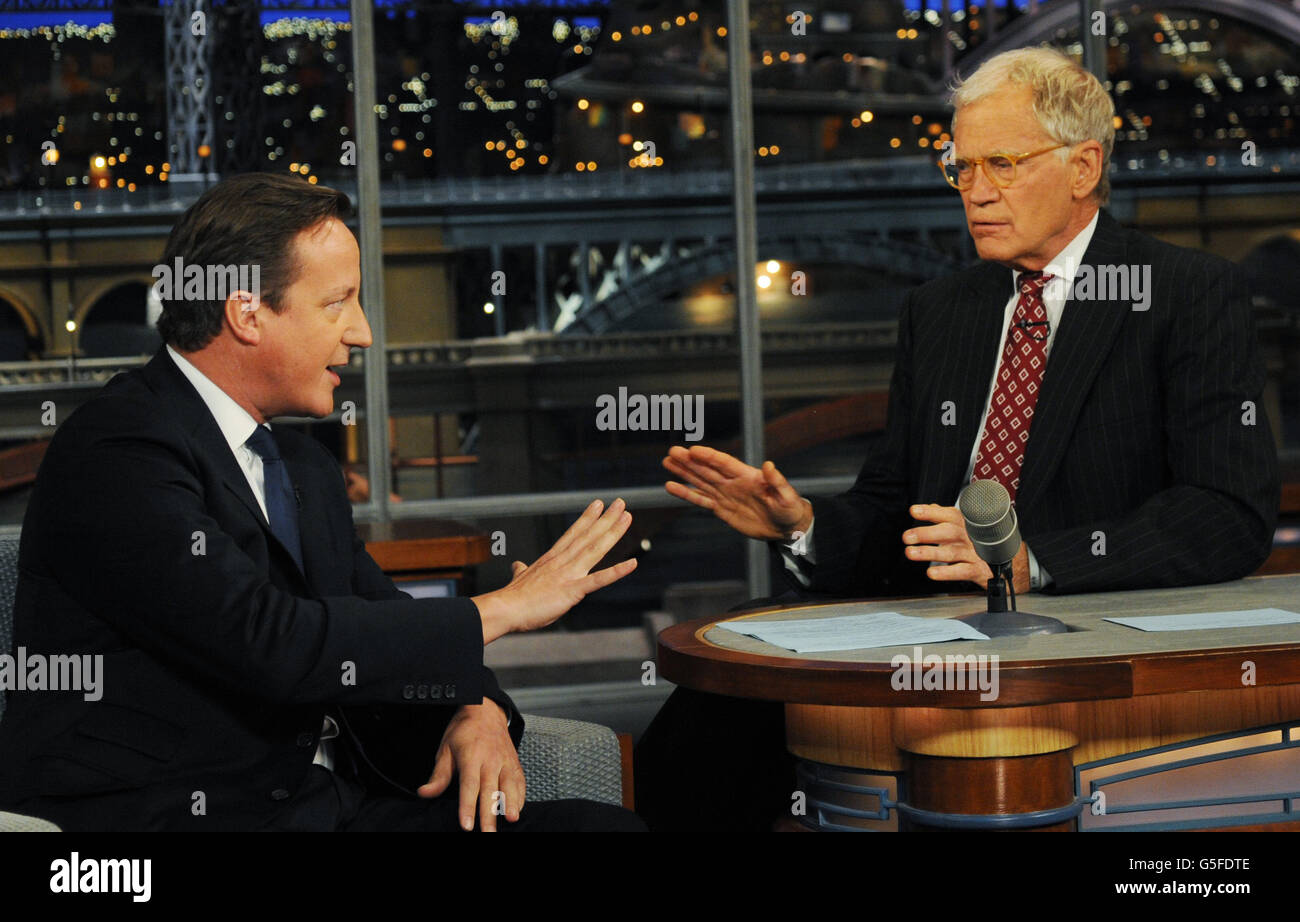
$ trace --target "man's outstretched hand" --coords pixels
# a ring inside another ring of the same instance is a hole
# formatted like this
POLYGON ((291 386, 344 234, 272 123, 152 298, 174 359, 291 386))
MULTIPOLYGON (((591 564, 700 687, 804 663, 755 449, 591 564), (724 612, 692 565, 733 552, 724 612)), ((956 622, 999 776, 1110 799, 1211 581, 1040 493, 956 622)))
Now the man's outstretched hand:
POLYGON ((514 561, 512 581, 501 589, 471 598, 480 612, 485 645, 508 633, 534 630, 551 624, 587 595, 620 579, 633 571, 637 562, 633 558, 594 573, 589 572, 621 538, 633 520, 621 498, 604 510, 600 500, 594 501, 556 543, 552 548, 530 566, 514 561))
MULTIPOLYGON (((912 560, 935 561, 945 565, 928 567, 927 576, 936 581, 970 581, 985 589, 993 574, 990 567, 975 551, 966 531, 964 518, 957 507, 928 504, 910 506, 909 512, 917 521, 934 523, 926 526, 910 528, 902 534, 906 556, 912 560)), ((1027 546, 1022 544, 1012 564, 1014 589, 1017 594, 1030 592, 1030 580, 1027 546)))
POLYGON ((711 511, 723 522, 744 535, 761 540, 791 540, 795 531, 807 532, 813 518, 811 504, 796 492, 771 461, 766 461, 761 469, 753 467, 724 452, 698 445, 688 448, 673 446, 662 463, 666 469, 688 483, 689 487, 675 481, 666 482, 665 489, 672 495, 711 511))
POLYGON ((463 829, 472 831, 477 811, 480 831, 496 831, 498 815, 510 822, 517 821, 526 797, 526 779, 508 731, 505 712, 494 702, 486 698, 482 704, 460 708, 447 727, 436 756, 434 769, 429 781, 417 790, 419 797, 436 798, 448 789, 454 774, 459 776, 459 821, 463 829))

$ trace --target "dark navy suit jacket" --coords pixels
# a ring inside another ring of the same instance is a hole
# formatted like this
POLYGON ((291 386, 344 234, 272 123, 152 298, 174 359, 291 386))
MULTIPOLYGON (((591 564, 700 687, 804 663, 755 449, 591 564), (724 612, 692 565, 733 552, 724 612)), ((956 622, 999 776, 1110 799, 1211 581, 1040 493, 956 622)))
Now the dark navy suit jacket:
MULTIPOLYGON (((1248 285, 1235 264, 1210 254, 1170 245, 1121 226, 1104 209, 1080 267, 1150 266, 1150 304, 1136 311, 1131 300, 1068 300, 1047 363, 1025 455, 1016 506, 1023 538, 1054 581, 1048 591, 1073 592, 1152 588, 1224 581, 1249 575, 1268 557, 1278 513, 1280 487, 1276 448, 1262 403, 1265 377, 1251 316, 1248 285)), ((952 585, 926 579, 925 564, 904 558, 901 533, 916 522, 906 512, 912 503, 955 505, 983 418, 991 375, 1005 339, 1004 309, 1011 292, 1011 270, 987 262, 913 289, 901 310, 886 429, 847 494, 813 501, 815 521, 811 592, 840 596, 951 591, 952 585)))
POLYGON ((442 731, 457 707, 491 698, 507 709, 516 745, 524 722, 482 661, 481 620, 469 599, 415 600, 398 590, 367 553, 356 534, 339 464, 318 442, 283 426, 273 432, 299 498, 304 573, 272 533, 214 417, 163 348, 144 368, 117 376, 59 427, 42 464, 24 521, 15 607, 14 643, 31 653, 103 655, 102 700, 88 701, 77 691, 11 692, 0 732, 0 805, 53 820, 67 829, 248 829, 262 826, 294 797, 308 775, 327 711, 342 723, 338 768, 395 797, 429 780, 442 731))

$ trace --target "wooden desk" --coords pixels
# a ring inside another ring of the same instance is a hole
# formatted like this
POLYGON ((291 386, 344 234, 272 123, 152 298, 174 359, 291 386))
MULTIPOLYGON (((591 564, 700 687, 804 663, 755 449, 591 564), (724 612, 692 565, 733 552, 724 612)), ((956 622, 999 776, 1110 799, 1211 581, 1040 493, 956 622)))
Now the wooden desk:
MULTIPOLYGON (((973 671, 962 688, 908 688, 898 656, 916 657, 912 646, 801 655, 713 625, 728 618, 783 619, 825 616, 825 606, 771 608, 745 615, 726 615, 678 624, 659 635, 660 672, 676 683, 719 694, 786 701, 787 746, 800 761, 800 778, 810 805, 802 823, 836 828, 1084 828, 1159 825, 1168 811, 1130 811, 1132 797, 1118 795, 1137 777, 1183 791, 1173 801, 1252 796, 1225 792, 1222 771, 1213 782, 1191 777, 1210 764, 1256 778, 1280 771, 1288 778, 1277 796, 1225 807, 1232 816, 1190 821, 1192 826, 1296 824, 1300 808, 1300 625, 1154 633, 1105 622, 1104 617, 1265 608, 1300 610, 1300 576, 1290 574, 1173 590, 1023 598, 1021 608, 1061 619, 1071 630, 1063 634, 924 645, 920 657, 988 657, 996 654, 996 699, 975 686, 973 671), (1139 775, 1115 781, 1109 773, 1125 756, 1164 748, 1136 764, 1139 775), (1230 755, 1245 732, 1259 730, 1238 749, 1273 748, 1251 754, 1230 755), (1179 769, 1151 770, 1161 761, 1192 760, 1179 769), (1095 805, 1110 808, 1094 817, 1095 805)), ((981 595, 861 602, 861 611, 895 611, 914 616, 951 617, 981 609, 981 595)), ((1150 803, 1149 790, 1137 802, 1150 803)))
POLYGON ((380 523, 357 523, 357 531, 368 551, 384 572, 396 581, 436 578, 461 580, 465 568, 485 561, 489 556, 490 538, 469 525, 451 520, 409 519, 380 523))

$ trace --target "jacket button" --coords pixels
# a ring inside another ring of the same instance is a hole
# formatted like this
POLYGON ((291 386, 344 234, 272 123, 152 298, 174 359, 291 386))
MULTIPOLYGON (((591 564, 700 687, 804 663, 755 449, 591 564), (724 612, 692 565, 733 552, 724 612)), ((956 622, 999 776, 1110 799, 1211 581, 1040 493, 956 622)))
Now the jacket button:
POLYGON ((304 748, 309 747, 312 743, 314 738, 314 734, 310 732, 304 732, 299 734, 296 741, 298 746, 304 748))
POLYGON ((289 791, 287 789, 279 788, 272 791, 270 795, 273 800, 280 801, 288 799, 290 795, 289 791))

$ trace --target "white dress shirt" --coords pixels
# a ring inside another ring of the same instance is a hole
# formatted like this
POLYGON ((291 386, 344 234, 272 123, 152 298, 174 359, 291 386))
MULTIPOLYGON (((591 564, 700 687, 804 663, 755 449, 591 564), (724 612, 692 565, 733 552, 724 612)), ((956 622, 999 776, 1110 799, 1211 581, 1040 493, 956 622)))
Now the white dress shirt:
MULTIPOLYGON (((269 526, 269 518, 265 501, 265 481, 262 458, 246 443, 258 425, 255 419, 215 383, 168 344, 166 350, 180 370, 194 387, 212 414, 248 483, 269 526)), ((334 760, 331 741, 339 735, 339 728, 328 714, 324 719, 321 737, 313 762, 333 771, 334 760)))
MULTIPOLYGON (((1060 280, 1049 281, 1042 290, 1045 311, 1049 322, 1047 339, 1045 343, 1045 357, 1049 356, 1062 316, 1071 285, 1093 236, 1099 217, 1099 210, 1091 220, 1042 270, 1060 280)), ((815 519, 804 535, 796 541, 779 543, 778 547, 786 567, 802 585, 808 586, 811 578, 804 568, 816 564, 813 536, 815 519)), ((1012 270, 1011 291, 1005 308, 1002 326, 1004 344, 1006 331, 1010 326, 1018 300, 1020 270, 1012 270)), ((1031 549, 1026 546, 1032 589, 1040 589, 1051 583, 1051 576, 1037 561, 1031 549)), ((990 376, 987 394, 980 420, 981 432, 992 398, 1003 351, 999 349, 990 376)), ((981 435, 977 431, 963 482, 970 482, 978 452, 981 435)))

